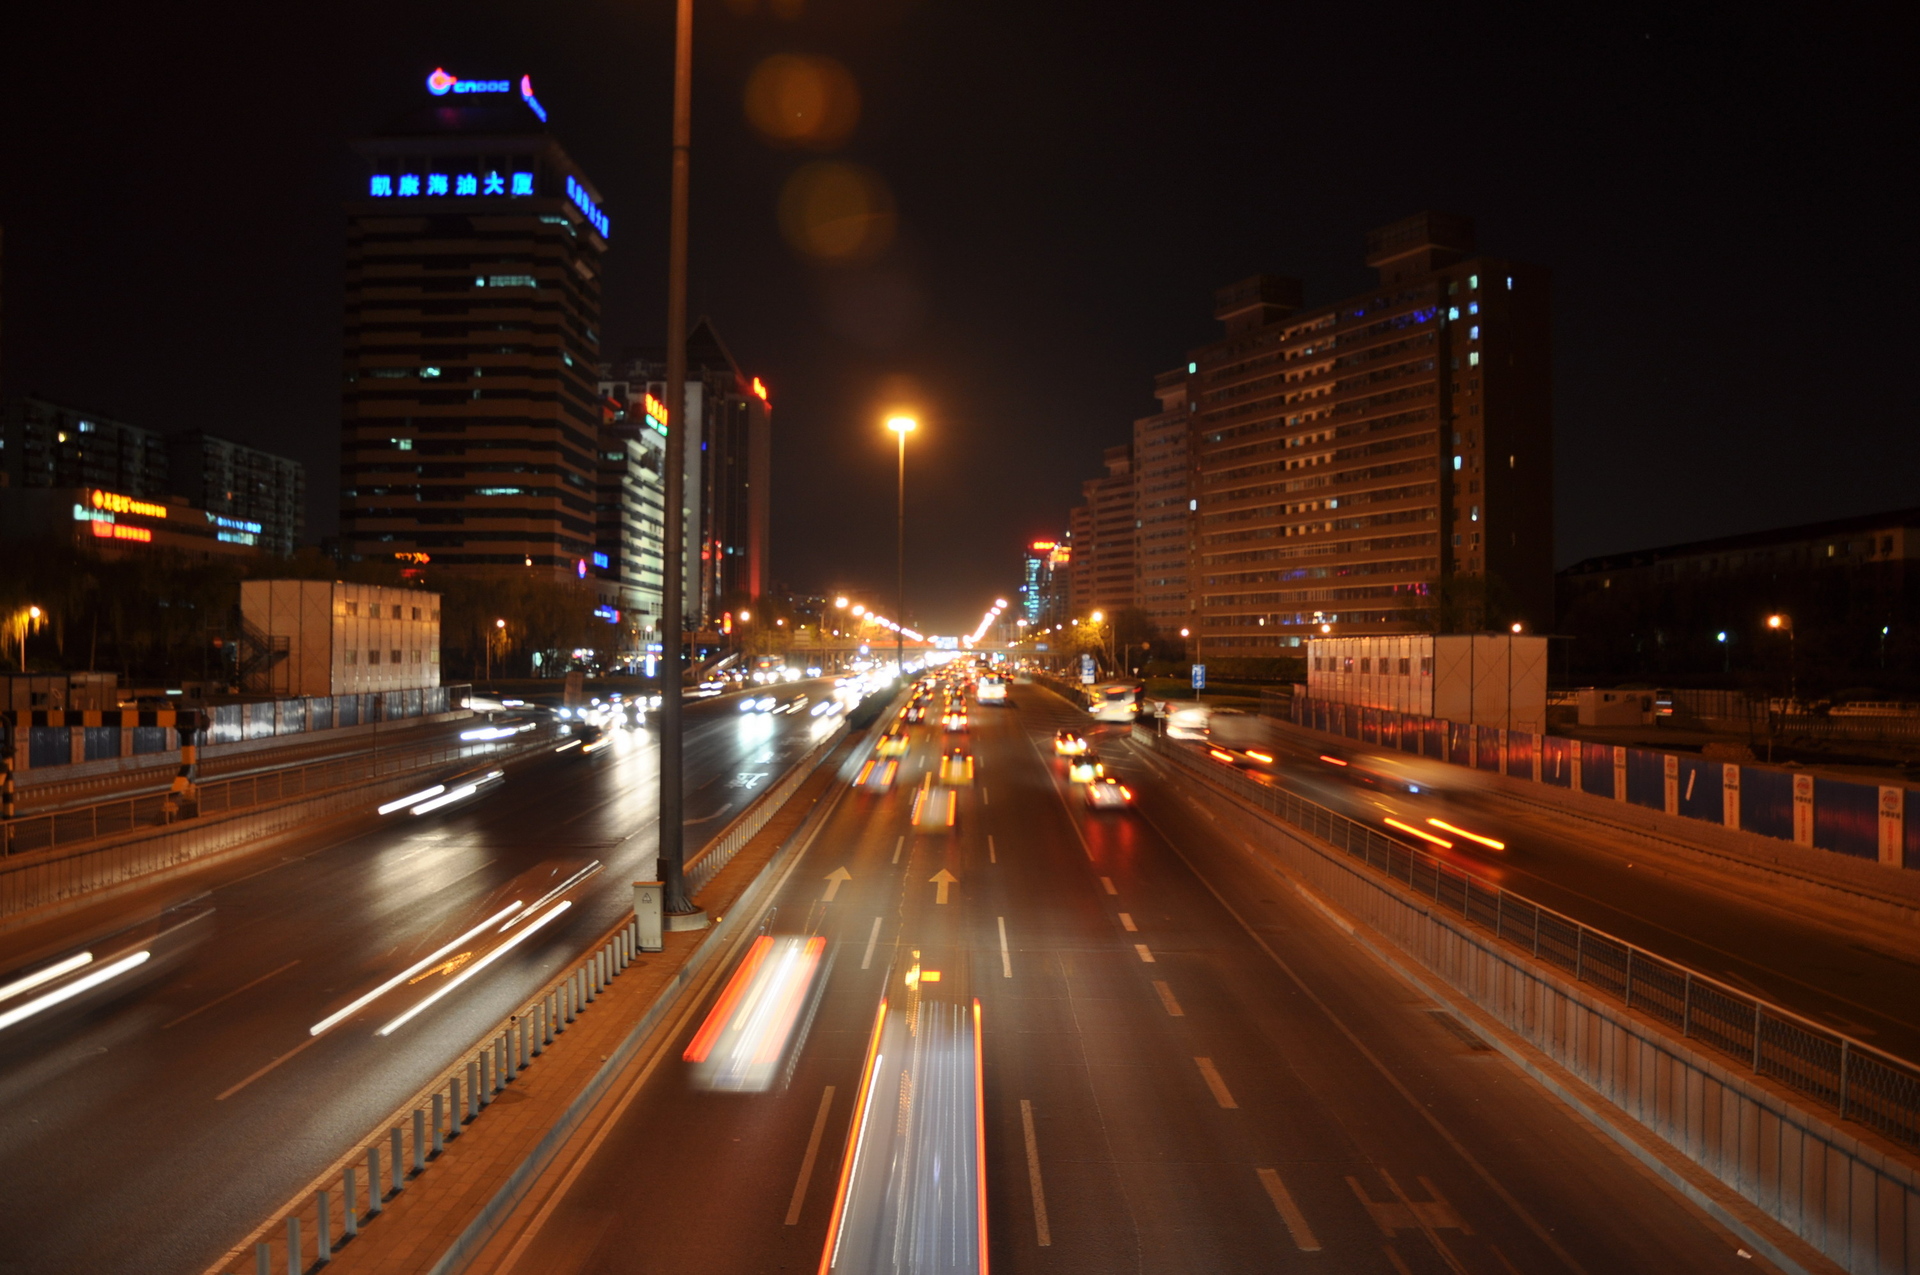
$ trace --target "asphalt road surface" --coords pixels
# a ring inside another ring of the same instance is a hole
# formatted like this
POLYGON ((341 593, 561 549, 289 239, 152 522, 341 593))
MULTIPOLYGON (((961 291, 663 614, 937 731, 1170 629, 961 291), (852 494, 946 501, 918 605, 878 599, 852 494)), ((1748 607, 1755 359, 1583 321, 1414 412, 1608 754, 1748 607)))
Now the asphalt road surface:
MULTIPOLYGON (((631 882, 653 852, 658 752, 647 732, 624 731, 592 758, 566 752, 516 768, 505 784, 432 816, 363 822, 278 846, 268 854, 6 937, 0 972, 84 941, 110 952, 127 926, 154 953, 149 963, 83 998, 0 1030, 0 1162, 8 1165, 0 1201, 0 1272, 179 1272, 196 1275, 438 1073, 632 907, 631 882), (404 983, 315 1037, 308 1029, 486 918, 535 880, 600 860, 606 868, 567 895, 575 905, 556 922, 387 1038, 374 1032, 422 995, 404 983), (202 893, 157 939, 151 918, 170 903, 202 893)), ((699 846, 811 747, 812 716, 742 714, 726 700, 687 709, 687 845, 699 846)), ((781 687, 780 698, 826 695, 825 683, 781 687)))
MULTIPOLYGON (((863 1153, 885 1155, 902 1185, 891 1210, 873 1199, 848 1202, 835 1270, 966 1270, 958 1192, 941 1256, 897 1219, 916 1215, 936 1171, 928 1147, 949 1149, 939 1172, 966 1173, 957 1116, 946 1135, 913 1143, 904 1099, 943 1082, 951 1115, 966 1068, 899 1076, 872 1058, 907 1047, 875 1022, 882 997, 899 1013, 911 969, 933 967, 981 1005, 987 1250, 994 1271, 1614 1272, 1754 1271, 1733 1240, 1364 953, 1288 890, 1193 797, 1055 696, 1023 684, 1008 709, 975 709, 966 743, 977 756, 975 784, 959 791, 953 830, 909 821, 921 774, 954 739, 921 727, 893 792, 843 791, 777 893, 773 931, 825 937, 834 963, 789 1083, 757 1094, 703 1090, 681 1056, 705 1014, 697 1013, 550 1208, 529 1205, 488 1252, 485 1270, 500 1273, 816 1271, 850 1169, 848 1136, 860 1110, 863 1153), (1134 811, 1093 814, 1084 808, 1048 745, 1062 724, 1087 727, 1139 797, 1134 811)), ((953 1058, 959 1022, 933 1038, 953 1058)))

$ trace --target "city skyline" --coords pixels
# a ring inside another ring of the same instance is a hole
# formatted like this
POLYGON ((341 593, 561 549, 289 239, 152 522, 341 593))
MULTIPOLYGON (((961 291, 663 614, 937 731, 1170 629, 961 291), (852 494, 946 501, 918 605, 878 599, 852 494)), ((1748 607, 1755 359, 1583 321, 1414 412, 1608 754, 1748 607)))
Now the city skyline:
MULTIPOLYGON (((1137 104, 1104 98, 1074 52, 1085 35, 1070 15, 1039 15, 1017 48, 991 45, 992 14, 850 6, 779 15, 717 10, 696 53, 693 313, 714 316, 781 405, 772 577, 799 588, 888 582, 891 449, 878 420, 904 385, 924 418, 909 454, 909 556, 929 581, 964 583, 971 597, 1005 592, 1027 540, 1056 533, 1086 462, 1153 407, 1146 380, 1210 336, 1196 298, 1259 269, 1302 277, 1308 305, 1363 288, 1356 250, 1364 230, 1417 207, 1456 207, 1475 217, 1483 240, 1556 273, 1557 565, 1639 547, 1895 507, 1914 443, 1900 433, 1893 365, 1904 261, 1866 298, 1853 244, 1895 241, 1892 200, 1865 160, 1883 86, 1870 46, 1841 32, 1758 27, 1726 45, 1718 28, 1677 15, 1627 14, 1593 23, 1408 20, 1381 36, 1370 65, 1381 89, 1346 102, 1338 61, 1287 66, 1271 111, 1203 58, 1214 35, 1347 37, 1342 18, 1288 20, 1255 8, 1209 12, 1165 48, 1116 24, 1098 35, 1091 61, 1143 84, 1137 104), (783 242, 775 211, 782 183, 820 154, 857 162, 885 182, 897 220, 892 246, 865 265, 824 268, 783 242), (863 111, 849 141, 825 152, 769 147, 743 119, 742 89, 766 56, 795 49, 839 59, 859 86, 863 111), (1820 180, 1783 186, 1768 179, 1769 135, 1813 148, 1820 180), (1430 139, 1393 124, 1407 94, 1441 101, 1453 126, 1430 139), (1198 178, 1177 200, 1131 198, 1174 151, 1198 178), (1130 216, 1088 230, 1076 213, 1098 198, 1124 201, 1130 216), (1003 63, 990 86, 969 88, 962 67, 991 48, 1003 63), (967 519, 983 519, 993 556, 953 548, 967 519), (1798 372, 1845 356, 1856 373, 1840 380, 1798 372), (1014 216, 993 189, 1024 192, 1014 216), (1806 322, 1756 321, 1785 307, 1806 322)), ((8 396, 32 392, 165 431, 197 426, 304 461, 311 475, 309 536, 332 531, 339 364, 338 204, 354 173, 349 143, 412 103, 427 72, 532 74, 545 107, 598 180, 618 226, 607 279, 609 355, 659 344, 664 266, 666 14, 607 15, 595 48, 504 7, 476 9, 457 32, 423 10, 383 8, 372 48, 358 39, 371 9, 303 18, 306 56, 241 89, 247 68, 276 64, 279 32, 237 24, 204 51, 133 19, 87 38, 30 14, 8 20, 20 46, 44 51, 4 89, 17 105, 62 103, 62 127, 6 140, 12 171, 46 174, 0 195, 7 250, 0 375, 8 396), (244 192, 238 218, 203 215, 227 191, 244 192), (100 59, 130 61, 125 75, 80 79, 100 59), (209 403, 198 378, 210 368, 233 390, 209 403), (300 112, 251 110, 256 100, 301 102, 300 112)), ((909 582, 909 603, 937 627, 966 629, 974 603, 938 610, 934 585, 909 582)))

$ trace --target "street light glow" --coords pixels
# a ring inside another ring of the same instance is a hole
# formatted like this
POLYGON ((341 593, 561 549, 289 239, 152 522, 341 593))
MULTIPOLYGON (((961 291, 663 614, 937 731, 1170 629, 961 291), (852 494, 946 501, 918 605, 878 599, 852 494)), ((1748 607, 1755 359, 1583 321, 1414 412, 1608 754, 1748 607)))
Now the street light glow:
POLYGON ((913 417, 905 415, 896 415, 889 418, 885 424, 888 429, 902 435, 912 432, 917 428, 917 421, 913 417))

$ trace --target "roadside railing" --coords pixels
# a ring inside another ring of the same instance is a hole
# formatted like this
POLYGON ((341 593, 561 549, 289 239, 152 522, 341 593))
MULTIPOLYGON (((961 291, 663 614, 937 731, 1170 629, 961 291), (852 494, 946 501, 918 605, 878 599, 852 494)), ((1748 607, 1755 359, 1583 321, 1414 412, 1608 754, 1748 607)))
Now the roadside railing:
POLYGON ((1645 1015, 1746 1068, 1908 1147, 1920 1147, 1920 1067, 1533 901, 1290 792, 1255 781, 1187 745, 1165 739, 1149 727, 1137 726, 1133 735, 1164 758, 1371 867, 1505 943, 1555 967, 1622 1006, 1645 1015))
MULTIPOLYGON (((196 784, 200 815, 229 812, 374 781, 467 758, 478 758, 515 748, 518 736, 498 741, 451 742, 275 769, 240 777, 196 784)), ((170 793, 154 793, 0 821, 0 853, 9 856, 79 844, 147 827, 168 825, 170 793)))
POLYGON ((845 729, 845 717, 839 717, 834 727, 776 784, 764 792, 689 860, 684 869, 688 896, 696 894, 749 842, 758 834, 839 743, 845 729))

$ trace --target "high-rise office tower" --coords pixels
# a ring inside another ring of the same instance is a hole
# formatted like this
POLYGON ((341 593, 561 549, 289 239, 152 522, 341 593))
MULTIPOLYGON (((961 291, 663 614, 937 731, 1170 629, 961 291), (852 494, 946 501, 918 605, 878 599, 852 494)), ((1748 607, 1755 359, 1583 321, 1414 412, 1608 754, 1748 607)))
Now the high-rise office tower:
POLYGON ((1552 618, 1552 505, 1550 279, 1545 269, 1476 253, 1471 222, 1461 217, 1425 212, 1369 234, 1366 261, 1380 272, 1375 288, 1333 304, 1303 308, 1298 281, 1259 275, 1218 291, 1215 314, 1227 329, 1221 339, 1193 353, 1194 469, 1198 548, 1194 584, 1205 650, 1216 655, 1274 655, 1323 630, 1342 635, 1472 629, 1516 619, 1543 628, 1552 618))
MULTIPOLYGON (((744 373, 710 321, 702 318, 689 335, 685 412, 690 427, 685 440, 685 590, 687 626, 695 630, 718 626, 723 612, 765 595, 772 584, 769 569, 771 426, 770 395, 760 379, 744 373)), ((661 413, 666 393, 664 356, 652 352, 602 368, 602 384, 611 398, 627 401, 629 419, 646 414, 649 397, 661 413)))
POLYGON ((382 134, 356 143, 362 171, 346 208, 348 227, 340 538, 345 551, 365 559, 427 554, 437 567, 488 572, 523 570, 555 581, 591 572, 597 533, 601 269, 611 225, 595 186, 558 143, 528 79, 462 79, 437 70, 423 87, 421 108, 382 134))

